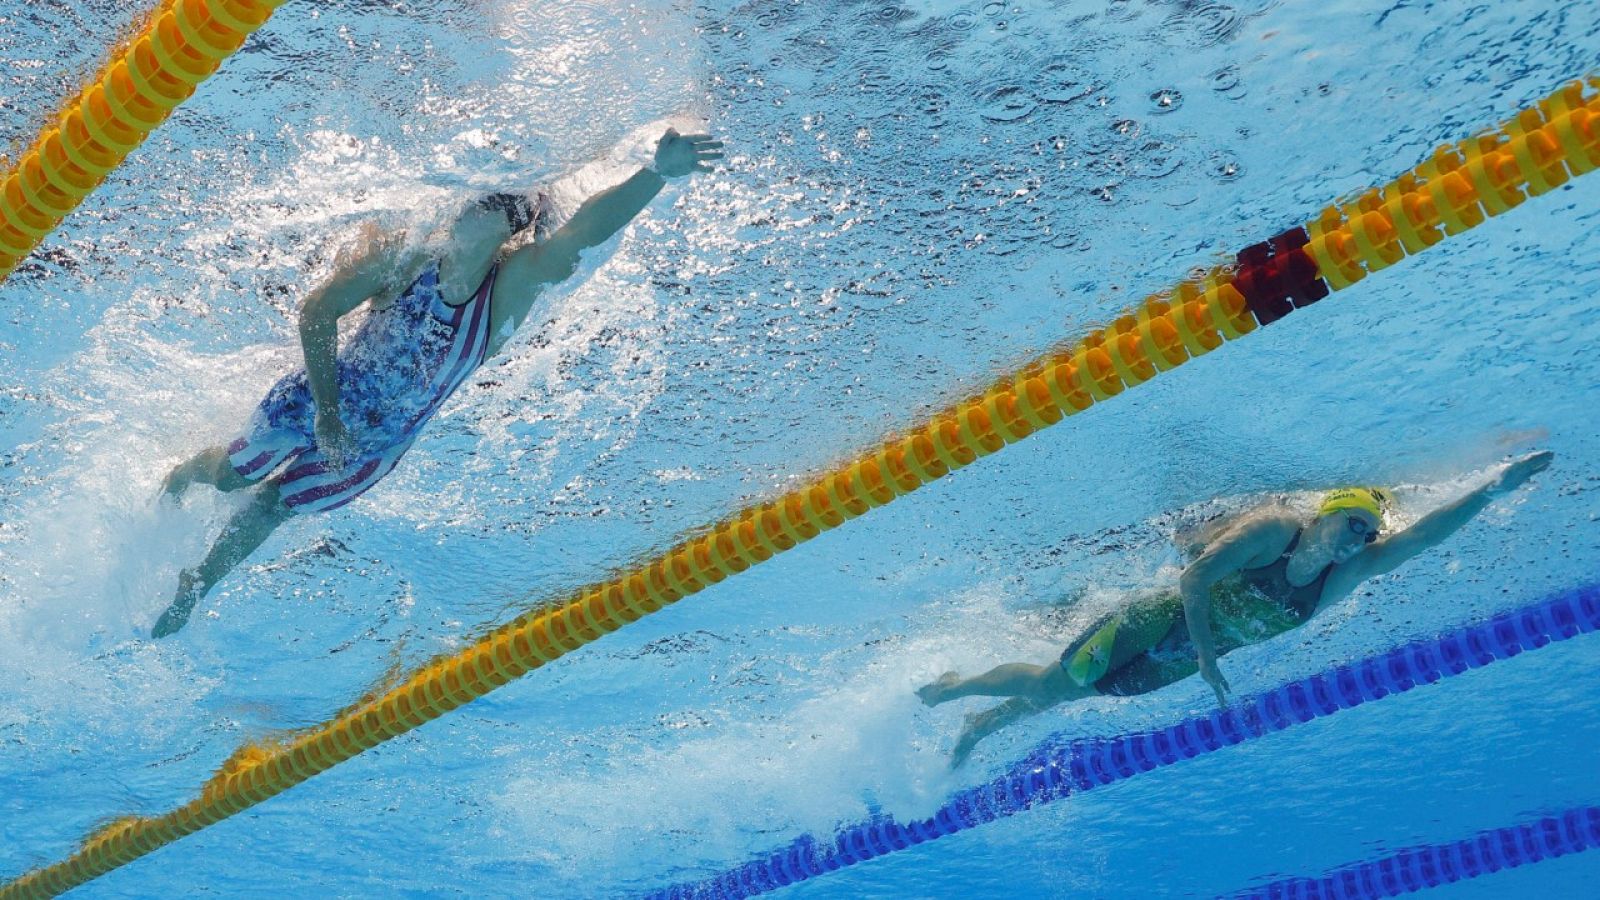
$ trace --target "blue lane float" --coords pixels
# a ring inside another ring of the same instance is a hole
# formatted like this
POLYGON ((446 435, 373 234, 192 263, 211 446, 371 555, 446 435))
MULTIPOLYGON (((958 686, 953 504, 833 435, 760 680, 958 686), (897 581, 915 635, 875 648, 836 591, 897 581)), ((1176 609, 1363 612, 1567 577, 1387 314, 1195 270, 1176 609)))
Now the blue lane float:
POLYGON ((1165 729, 1110 738, 1064 740, 1053 736, 995 780, 956 793, 930 818, 905 824, 885 815, 841 828, 831 837, 802 836, 784 848, 706 880, 676 885, 648 895, 651 900, 729 900, 761 894, 1086 791, 1370 702, 1600 629, 1600 584, 1590 584, 1431 639, 1416 640, 1352 664, 1346 664, 1244 700, 1209 715, 1192 717, 1165 729))
POLYGON ((1357 900, 1394 897, 1574 853, 1600 847, 1600 807, 1579 807, 1532 822, 1483 832, 1470 839, 1411 848, 1374 860, 1340 867, 1319 878, 1289 878, 1231 895, 1233 900, 1357 900))

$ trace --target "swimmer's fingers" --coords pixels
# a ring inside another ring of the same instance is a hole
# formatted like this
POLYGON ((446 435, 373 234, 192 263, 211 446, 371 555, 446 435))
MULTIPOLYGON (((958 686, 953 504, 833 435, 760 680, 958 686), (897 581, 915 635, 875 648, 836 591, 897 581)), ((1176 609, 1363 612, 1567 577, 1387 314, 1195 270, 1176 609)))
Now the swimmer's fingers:
POLYGON ((694 141, 696 150, 721 150, 724 146, 724 142, 708 138, 694 141))
POLYGON ((1529 454, 1514 461, 1504 468, 1491 490, 1492 494, 1511 491, 1523 485, 1536 474, 1548 468, 1555 454, 1547 450, 1529 454))
POLYGON ((710 141, 696 145, 695 150, 696 165, 695 171, 704 173, 714 171, 709 164, 713 161, 722 159, 726 156, 718 148, 723 146, 721 142, 710 141))
POLYGON ((1201 667, 1201 674, 1204 681, 1212 687, 1215 693, 1220 707, 1227 708, 1227 693, 1230 689, 1230 685, 1214 661, 1201 667))
POLYGON ((1226 680, 1219 675, 1217 679, 1211 682, 1220 708, 1227 708, 1227 692, 1228 686, 1226 680))
POLYGON ((697 134, 680 135, 681 139, 689 141, 692 143, 699 143, 713 140, 713 135, 706 133, 695 133, 697 134))

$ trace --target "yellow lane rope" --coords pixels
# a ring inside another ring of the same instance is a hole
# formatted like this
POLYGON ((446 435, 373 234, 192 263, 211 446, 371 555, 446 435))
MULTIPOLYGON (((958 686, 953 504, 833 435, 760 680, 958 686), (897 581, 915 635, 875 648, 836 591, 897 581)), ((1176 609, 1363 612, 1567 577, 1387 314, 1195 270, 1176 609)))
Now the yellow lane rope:
POLYGON ((136 147, 272 14, 284 0, 163 0, 143 29, 109 60, 96 79, 67 103, 54 123, 45 130, 0 181, 0 282, 136 147))

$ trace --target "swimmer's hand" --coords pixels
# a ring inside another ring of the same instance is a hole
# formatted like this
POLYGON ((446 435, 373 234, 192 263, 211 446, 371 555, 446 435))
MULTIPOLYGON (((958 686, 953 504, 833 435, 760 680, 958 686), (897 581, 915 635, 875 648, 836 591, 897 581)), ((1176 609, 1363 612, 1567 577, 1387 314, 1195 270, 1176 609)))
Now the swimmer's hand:
POLYGON ((1510 493, 1523 485, 1534 475, 1548 468, 1555 455, 1550 451, 1539 451, 1519 458, 1508 465, 1500 474, 1497 480, 1491 483, 1490 492, 1497 495, 1510 493))
POLYGON ((318 410, 313 423, 318 450, 329 463, 336 468, 343 467, 355 454, 354 442, 337 413, 324 413, 318 410))
POLYGON ((660 140, 655 155, 654 170, 664 178, 674 178, 686 176, 694 172, 713 172, 709 162, 724 158, 721 149, 724 143, 714 140, 710 134, 681 135, 674 129, 669 128, 660 140))
POLYGON ((1214 658, 1207 660, 1200 660, 1199 669, 1200 675, 1214 690, 1220 707, 1225 709, 1227 705, 1227 692, 1232 689, 1218 667, 1217 662, 1214 658))

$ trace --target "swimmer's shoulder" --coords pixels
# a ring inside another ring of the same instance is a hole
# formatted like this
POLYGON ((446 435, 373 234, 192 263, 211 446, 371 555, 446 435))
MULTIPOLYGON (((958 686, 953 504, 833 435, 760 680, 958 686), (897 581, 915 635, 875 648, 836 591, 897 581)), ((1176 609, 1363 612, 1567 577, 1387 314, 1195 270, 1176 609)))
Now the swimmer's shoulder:
POLYGON ((1204 546, 1197 555, 1211 555, 1227 549, 1232 551, 1229 555, 1246 559, 1244 569, 1268 564, 1284 552, 1301 526, 1299 519, 1281 506, 1272 505, 1248 511, 1230 519, 1211 532, 1204 546))
POLYGON ((384 309, 394 304, 399 295, 412 285, 435 260, 428 248, 416 242, 408 230, 384 228, 377 221, 367 220, 346 235, 334 258, 334 274, 330 280, 342 281, 361 294, 372 310, 384 309))

